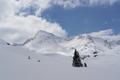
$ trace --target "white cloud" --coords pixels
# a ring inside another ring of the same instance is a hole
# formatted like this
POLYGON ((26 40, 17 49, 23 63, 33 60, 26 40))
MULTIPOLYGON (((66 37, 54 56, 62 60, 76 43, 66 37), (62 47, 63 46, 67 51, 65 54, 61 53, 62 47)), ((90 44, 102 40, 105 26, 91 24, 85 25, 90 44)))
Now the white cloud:
POLYGON ((66 36, 66 32, 63 30, 59 24, 55 23, 48 22, 46 19, 35 17, 37 16, 32 16, 24 17, 18 16, 14 16, 13 18, 12 16, 13 20, 10 18, 5 20, 2 20, 0 23, 0 33, 4 33, 5 34, 1 34, 0 37, 10 42, 15 42, 20 41, 18 42, 25 40, 30 37, 34 35, 36 33, 38 32, 36 31, 43 30, 49 32, 61 37, 65 37, 66 36))
MULTIPOLYGON (((20 9, 24 9, 22 10, 27 9, 31 9, 31 7, 35 9, 34 13, 35 13, 36 16, 40 16, 44 10, 45 10, 50 7, 51 7, 51 4, 52 0, 20 0, 18 3, 18 8, 20 9)), ((22 12, 22 14, 25 14, 25 12, 22 12)))
POLYGON ((38 30, 42 30, 53 33, 54 34, 58 36, 62 36, 63 37, 67 35, 66 31, 63 29, 62 28, 58 23, 54 22, 50 22, 45 19, 44 20, 41 16, 42 12, 43 12, 47 9, 55 5, 57 5, 61 6, 66 9, 67 8, 73 8, 86 5, 87 6, 106 4, 110 4, 110 5, 115 3, 116 2, 120 0, 0 0, 0 33, 0 38, 2 38, 6 40, 6 41, 15 42, 13 41, 20 42, 24 40, 29 37, 33 36, 38 30), (26 15, 27 15, 27 17, 23 16, 26 15))
POLYGON ((97 32, 92 32, 91 35, 96 36, 101 36, 99 37, 104 36, 112 35, 113 34, 113 30, 111 29, 106 29, 108 30, 104 30, 97 32))
POLYGON ((7 1, 9 0, 0 0, 0 20, 13 15, 14 13, 14 9, 12 0, 7 1))
POLYGON ((111 5, 120 0, 89 0, 89 4, 92 5, 111 5))
POLYGON ((111 5, 115 3, 116 2, 120 1, 120 0, 54 0, 53 3, 64 7, 65 8, 73 8, 81 6, 89 6, 102 5, 111 5))
POLYGON ((1 11, 0 16, 1 18, 4 14, 4 16, 13 15, 13 14, 19 12, 17 13, 21 13, 22 16, 22 14, 26 14, 30 13, 26 11, 26 9, 28 10, 32 10, 33 7, 34 11, 32 12, 34 12, 36 16, 40 16, 42 13, 43 12, 47 9, 55 5, 58 5, 63 7, 64 8, 75 8, 81 6, 87 6, 102 5, 110 5, 114 4, 114 3, 119 1, 120 3, 120 0, 8 0, 10 1, 6 0, 0 0, 0 9, 2 12, 1 11), (22 10, 24 11, 21 11, 22 10))
POLYGON ((37 17, 38 12, 39 13, 42 13, 39 9, 41 10, 45 11, 44 10, 49 7, 49 0, 46 0, 46 3, 45 0, 20 0, 20 2, 18 2, 14 0, 0 0, 0 11, 1 9, 0 18, 0 38, 1 38, 9 42, 22 42, 26 40, 27 38, 31 37, 36 33, 38 32, 36 31, 42 30, 52 33, 58 36, 63 37, 67 36, 67 35, 66 31, 62 29, 62 28, 58 23, 54 22, 50 22, 45 19, 41 17, 37 17), (28 15, 27 17, 21 16, 16 15, 16 11, 17 13, 21 7, 26 7, 32 4, 37 4, 37 5, 39 4, 39 8, 37 11, 36 10, 36 15, 28 15), (37 2, 35 1, 40 1, 38 2, 40 3, 37 2))
POLYGON ((103 31, 89 33, 89 35, 93 36, 94 37, 102 38, 107 40, 114 41, 112 40, 116 41, 120 40, 120 34, 117 34, 115 35, 112 29, 108 29, 106 30, 101 30, 103 31))
POLYGON ((20 12, 20 15, 25 15, 29 13, 29 10, 32 10, 36 16, 41 16, 42 12, 43 12, 47 9, 55 5, 57 5, 61 6, 66 9, 74 8, 82 6, 93 6, 97 5, 95 6, 100 5, 111 5, 115 3, 116 2, 120 1, 120 0, 19 0, 18 4, 16 5, 20 5, 18 7, 21 11, 21 9, 24 11, 20 12), (26 10, 27 8, 28 12, 24 10, 26 10), (33 10, 34 8, 34 12, 33 10))
POLYGON ((64 7, 65 8, 74 8, 79 6, 80 4, 80 0, 54 0, 54 2, 53 3, 64 7))

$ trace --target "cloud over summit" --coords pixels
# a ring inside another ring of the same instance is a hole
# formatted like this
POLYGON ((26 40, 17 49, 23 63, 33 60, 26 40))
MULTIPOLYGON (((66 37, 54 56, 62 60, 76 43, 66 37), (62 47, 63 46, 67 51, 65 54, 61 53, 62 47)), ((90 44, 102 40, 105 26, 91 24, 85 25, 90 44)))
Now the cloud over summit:
MULTIPOLYGON (((22 42, 26 40, 27 38, 31 37, 36 33, 38 32, 36 31, 42 30, 52 33, 58 36, 63 37, 67 36, 67 34, 65 30, 63 29, 62 28, 58 23, 54 22, 50 22, 43 18, 37 15, 39 12, 39 14, 43 12, 41 11, 39 11, 43 9, 43 11, 48 7, 48 2, 45 2, 45 0, 22 0, 17 1, 13 0, 1 0, 0 3, 0 11, 1 9, 0 18, 0 38, 1 38, 7 41, 12 42, 22 42), (27 8, 31 10, 30 6, 35 6, 36 8, 37 4, 38 6, 37 10, 35 11, 35 15, 31 15, 31 11, 29 12, 28 13, 27 9, 26 9, 23 14, 20 10, 23 8, 23 9, 27 8), (39 3, 35 1, 40 1, 40 2, 39 6, 38 4, 39 3), (24 14, 26 14, 27 12, 27 16, 24 16, 24 14), (19 12, 20 15, 19 16, 17 12, 19 12)), ((46 0, 47 1, 49 0, 46 0)))
POLYGON ((86 6, 101 5, 109 5, 107 4, 111 5, 120 0, 0 0, 0 33, 0 38, 7 40, 5 41, 14 42, 21 42, 37 33, 37 31, 42 30, 52 33, 58 36, 63 37, 67 36, 67 33, 62 27, 59 23, 47 21, 47 20, 41 17, 41 15, 45 10, 49 8, 54 7, 54 5, 57 5, 63 7, 65 9, 69 8, 74 8, 82 6, 86 6))

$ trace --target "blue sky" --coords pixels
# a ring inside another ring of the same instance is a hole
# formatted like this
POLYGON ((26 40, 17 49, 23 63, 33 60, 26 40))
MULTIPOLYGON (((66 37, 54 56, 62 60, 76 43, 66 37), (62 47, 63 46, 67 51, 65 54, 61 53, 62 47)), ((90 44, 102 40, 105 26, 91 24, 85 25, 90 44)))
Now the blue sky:
POLYGON ((42 16, 43 17, 50 21, 59 23, 69 34, 70 35, 75 35, 83 33, 90 32, 98 31, 106 29, 114 29, 112 30, 116 33, 119 33, 120 31, 120 3, 116 3, 112 5, 104 5, 103 7, 103 5, 87 7, 79 7, 72 9, 65 9, 59 6, 55 6, 51 8, 50 8, 45 11, 44 12, 42 16))
POLYGON ((116 33, 116 34, 119 33, 120 29, 120 0, 0 0, 0 39, 2 39, 8 42, 22 42, 29 38, 34 36, 38 31, 42 30, 53 34, 60 37, 77 36, 78 34, 94 32, 98 32, 102 30, 102 31, 106 30, 111 33, 113 29, 113 34, 116 33), (107 29, 111 29, 112 30, 107 30, 107 29))

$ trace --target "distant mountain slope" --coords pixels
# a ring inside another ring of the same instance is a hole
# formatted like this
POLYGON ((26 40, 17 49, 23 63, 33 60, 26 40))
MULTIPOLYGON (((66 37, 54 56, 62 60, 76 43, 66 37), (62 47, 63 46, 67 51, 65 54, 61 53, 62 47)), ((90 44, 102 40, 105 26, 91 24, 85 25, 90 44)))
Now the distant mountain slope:
MULTIPOLYGON (((95 33, 94 35, 90 33, 91 34, 82 34, 74 37, 70 39, 70 38, 65 39, 60 37, 55 36, 54 34, 43 31, 39 31, 33 38, 29 39, 25 42, 24 43, 24 47, 25 47, 31 50, 35 51, 39 53, 45 53, 50 54, 48 53, 55 54, 60 54, 68 56, 72 56, 74 51, 73 48, 75 48, 79 51, 81 55, 93 55, 94 57, 94 52, 97 52, 97 54, 110 54, 107 52, 111 51, 116 50, 117 51, 119 51, 115 49, 118 49, 120 45, 120 41, 119 37, 118 39, 113 39, 116 37, 112 34, 110 34, 106 32, 101 32, 103 33, 102 34, 104 33, 104 37, 103 34, 102 37, 98 36, 95 36, 95 33), (105 40, 104 38, 105 35, 105 40)), ((120 52, 116 52, 114 53, 118 53, 120 52)))
POLYGON ((1 39, 0 40, 0 44, 3 45, 19 46, 23 47, 22 46, 30 50, 34 51, 38 53, 45 54, 59 54, 67 56, 73 56, 74 51, 74 47, 75 48, 79 51, 80 55, 86 55, 95 56, 97 53, 97 55, 110 54, 112 52, 116 53, 120 53, 120 35, 114 35, 111 30, 108 30, 97 32, 85 34, 83 34, 70 38, 65 38, 59 37, 51 33, 44 31, 40 30, 40 31, 36 33, 34 37, 31 38, 26 40, 26 41, 21 44, 13 43, 11 44, 1 39))
POLYGON ((31 50, 35 50, 36 52, 47 53, 57 53, 57 51, 60 51, 64 48, 59 44, 63 42, 63 39, 54 35, 55 34, 50 33, 40 30, 34 37, 26 41, 24 44, 25 47, 30 49, 31 50))
POLYGON ((78 80, 76 79, 81 80, 119 80, 120 78, 119 73, 120 75, 120 62, 119 64, 120 59, 120 55, 112 55, 115 53, 113 52, 112 52, 113 54, 111 55, 100 56, 95 58, 91 58, 84 60, 87 64, 88 66, 86 69, 85 67, 81 68, 82 67, 78 68, 72 67, 72 57, 58 56, 52 56, 54 55, 48 56, 44 56, 40 54, 42 53, 37 54, 34 52, 27 49, 25 49, 20 46, 12 46, 0 45, 0 80, 78 80), (30 58, 32 59, 28 59, 28 56, 32 57, 30 58), (40 62, 37 61, 40 60, 40 62))

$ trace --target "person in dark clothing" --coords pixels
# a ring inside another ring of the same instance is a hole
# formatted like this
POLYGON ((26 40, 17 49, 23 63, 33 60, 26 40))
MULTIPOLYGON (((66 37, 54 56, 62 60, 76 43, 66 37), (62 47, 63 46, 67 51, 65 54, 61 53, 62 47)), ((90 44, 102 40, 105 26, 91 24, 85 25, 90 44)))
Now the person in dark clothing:
POLYGON ((31 58, 29 55, 28 57, 29 61, 31 58))
POLYGON ((40 60, 36 61, 39 62, 40 62, 40 60))
POLYGON ((87 67, 87 65, 88 64, 84 63, 84 67, 87 67))
POLYGON ((93 52, 94 56, 92 57, 97 57, 98 56, 98 52, 97 51, 93 52))
POLYGON ((82 64, 80 56, 78 51, 75 49, 74 55, 73 58, 73 64, 72 62, 73 67, 83 67, 83 64, 82 64))

